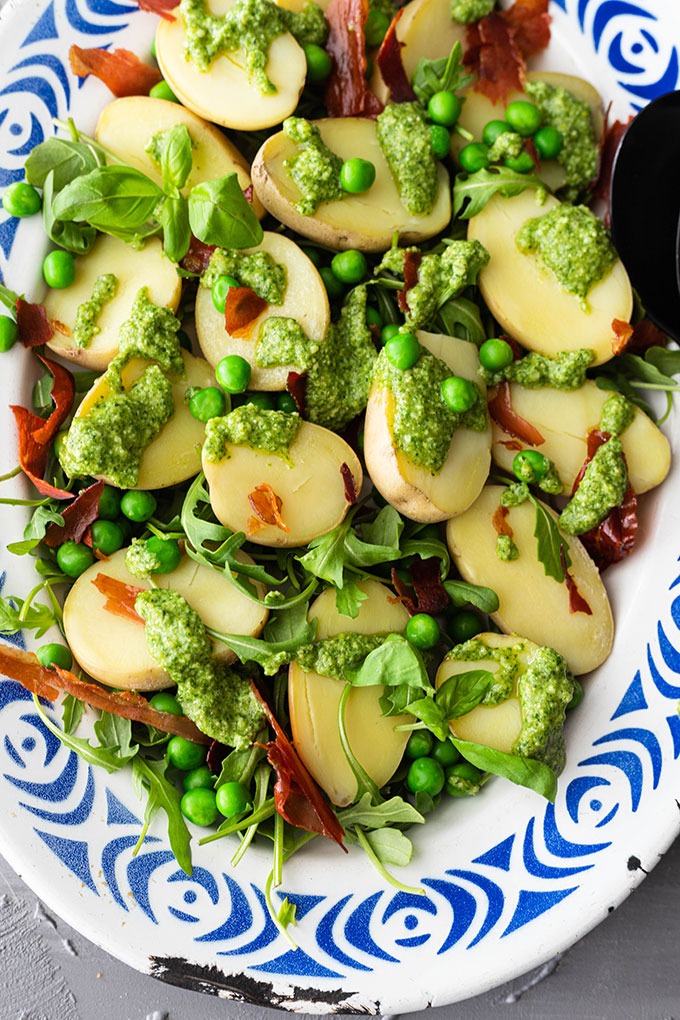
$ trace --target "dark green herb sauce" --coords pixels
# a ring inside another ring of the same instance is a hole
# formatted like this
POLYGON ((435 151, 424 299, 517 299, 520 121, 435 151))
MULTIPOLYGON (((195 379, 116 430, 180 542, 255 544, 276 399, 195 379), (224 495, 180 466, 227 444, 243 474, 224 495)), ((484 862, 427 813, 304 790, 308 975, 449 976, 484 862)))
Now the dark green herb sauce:
POLYGON ((453 20, 463 24, 468 24, 477 21, 491 13, 494 9, 496 5, 496 0, 451 0, 451 17, 453 20))
POLYGON ((621 435, 632 423, 635 417, 635 410, 632 403, 620 393, 612 393, 606 401, 602 409, 599 425, 600 430, 614 436, 621 435))
POLYGON ((531 389, 548 387, 566 391, 576 390, 584 384, 587 370, 596 358, 594 352, 588 349, 579 349, 574 351, 559 352, 555 357, 548 357, 535 352, 530 352, 500 371, 490 372, 482 368, 481 372, 488 385, 496 385, 502 381, 514 382, 531 389))
POLYGON ((595 135, 590 107, 563 88, 553 86, 541 81, 526 82, 525 91, 543 113, 543 123, 559 130, 563 138, 563 147, 557 161, 565 168, 567 183, 559 192, 559 196, 567 201, 574 202, 584 195, 597 174, 599 162, 599 148, 595 135))
POLYGON ((428 215, 434 207, 438 190, 438 162, 433 153, 430 129, 423 109, 418 102, 389 103, 377 118, 377 137, 404 206, 412 215, 428 215))
POLYGON ((302 669, 325 676, 343 679, 346 669, 359 666, 368 655, 383 644, 385 640, 385 634, 364 635, 357 633, 344 633, 301 647, 296 654, 296 660, 302 669))
POLYGON ((303 215, 313 215, 322 203, 342 199, 345 194, 340 183, 340 171, 344 161, 324 143, 317 126, 302 118, 290 117, 283 123, 283 132, 301 148, 296 155, 285 161, 285 166, 300 192, 301 197, 295 208, 303 215))
POLYGON ((226 250, 217 248, 212 255, 208 267, 201 278, 201 286, 211 288, 220 276, 231 276, 242 285, 250 288, 271 305, 282 305, 287 287, 287 272, 285 266, 275 262, 269 253, 262 251, 247 253, 237 250, 226 250))
POLYGON ((256 450, 286 457, 290 448, 296 437, 302 422, 298 414, 262 409, 250 403, 236 408, 224 417, 211 419, 206 425, 206 437, 203 452, 209 462, 218 463, 228 457, 226 446, 230 444, 250 447, 256 450))
POLYGON ((566 534, 579 535, 595 527, 606 517, 610 510, 622 503, 628 484, 628 474, 621 441, 617 436, 613 436, 598 448, 588 465, 575 493, 562 512, 560 519, 560 527, 566 534))
POLYGON ((318 353, 320 345, 313 342, 307 335, 300 324, 294 319, 286 317, 271 317, 266 319, 259 334, 255 354, 255 362, 260 367, 294 366, 302 371, 309 367, 318 353))
POLYGON ((115 295, 118 285, 118 278, 113 274, 103 274, 97 278, 93 290, 92 296, 78 306, 73 330, 71 336, 71 341, 77 348, 88 348, 92 340, 100 331, 97 321, 105 304, 109 302, 115 295))

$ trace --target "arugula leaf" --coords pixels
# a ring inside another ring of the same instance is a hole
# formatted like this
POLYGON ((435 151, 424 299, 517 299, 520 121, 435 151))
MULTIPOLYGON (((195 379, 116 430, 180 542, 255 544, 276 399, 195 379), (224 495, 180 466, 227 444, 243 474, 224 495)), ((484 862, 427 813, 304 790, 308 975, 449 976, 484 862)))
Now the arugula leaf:
POLYGON ((163 810, 167 816, 169 842, 178 864, 187 875, 191 875, 192 869, 190 843, 191 837, 180 808, 181 796, 175 784, 167 779, 165 773, 169 763, 164 759, 158 761, 146 760, 138 756, 132 759, 133 776, 138 791, 145 790, 149 793, 145 813, 145 824, 135 851, 141 846, 152 818, 159 809, 163 810))
POLYGON ((345 560, 344 549, 345 540, 351 525, 351 520, 346 518, 344 522, 330 532, 311 541, 308 546, 308 552, 297 558, 301 565, 311 574, 334 585, 338 588, 343 588, 345 560))
POLYGON ((206 626, 207 633, 211 636, 225 644, 234 651, 242 663, 255 662, 260 665, 266 675, 273 675, 285 664, 289 662, 295 657, 295 653, 301 646, 314 640, 317 624, 315 620, 309 622, 305 621, 304 627, 300 627, 296 634, 287 639, 275 642, 254 638, 246 635, 226 634, 206 626))
POLYGON ((8 310, 12 319, 16 320, 16 306, 19 299, 19 295, 2 284, 0 282, 0 301, 8 310))
POLYGON ((298 644, 309 642, 310 625, 307 620, 307 615, 309 607, 309 600, 279 611, 270 617, 264 629, 263 635, 267 642, 273 643, 290 642, 298 644))
POLYGON ((59 618, 53 607, 49 607, 42 604, 30 604, 28 609, 24 610, 24 600, 13 596, 11 600, 0 597, 0 634, 15 634, 24 629, 35 630, 37 638, 42 636, 53 626, 59 622, 59 618))
POLYGON ((529 188, 547 191, 547 186, 535 175, 517 173, 508 167, 493 165, 470 174, 457 174, 453 190, 453 214, 460 219, 468 219, 478 214, 495 194, 500 194, 504 197, 511 197, 519 194, 529 188))
POLYGON ((187 253, 191 240, 191 232, 189 224, 187 200, 179 194, 175 197, 169 196, 165 198, 157 212, 158 221, 163 229, 163 248, 166 255, 174 262, 179 262, 187 253))
POLYGON ((345 829, 351 826, 360 826, 365 829, 376 829, 398 824, 419 824, 424 822, 424 818, 411 804, 396 796, 378 805, 372 804, 369 793, 364 793, 357 802, 337 812, 338 818, 345 829))
POLYGON ((535 497, 530 494, 529 498, 534 506, 536 513, 534 535, 537 540, 537 557, 543 565, 545 574, 561 584, 565 578, 564 569, 562 559, 567 568, 571 565, 568 543, 561 534, 557 523, 545 506, 535 497))
POLYGON ((132 732, 132 722, 117 715, 103 711, 100 718, 94 725, 94 730, 101 747, 108 748, 113 751, 117 750, 122 761, 129 761, 138 753, 138 745, 131 744, 132 732))
POLYGON ((645 362, 655 367, 661 374, 667 378, 680 373, 680 350, 666 348, 659 346, 652 346, 646 352, 644 358, 645 362))
POLYGON ((70 694, 64 696, 62 703, 62 724, 64 731, 68 734, 73 733, 77 727, 84 713, 84 702, 70 694))
POLYGON ((405 866, 411 861, 413 852, 412 842, 400 830, 392 828, 382 828, 364 833, 365 837, 377 859, 384 865, 405 866))
POLYGON ((458 718, 471 711, 482 702, 493 682, 493 675, 490 671, 482 669, 468 671, 450 676, 438 689, 435 698, 437 704, 448 720, 458 718))
POLYGON ((352 619, 356 619, 359 613, 362 604, 368 597, 366 593, 361 591, 356 582, 345 582, 342 588, 336 588, 336 608, 338 613, 352 619))
POLYGON ((431 60, 424 58, 419 59, 411 84, 414 92, 422 104, 426 106, 433 95, 439 91, 447 91, 456 92, 465 88, 470 84, 473 78, 462 69, 462 49, 460 41, 456 41, 448 57, 431 60))
POLYGON ((200 240, 207 244, 214 244, 226 249, 238 249, 256 246, 262 242, 263 230, 250 204, 244 196, 234 172, 219 179, 199 184, 192 189, 189 196, 189 220, 193 234, 200 240))
POLYGON ((258 735, 254 744, 242 750, 233 750, 223 759, 220 774, 215 784, 215 789, 228 782, 239 782, 248 785, 252 778, 258 765, 266 753, 265 749, 255 745, 266 740, 266 730, 258 735))
POLYGON ((159 151, 163 190, 168 194, 174 189, 181 190, 186 183, 192 168, 192 144, 189 132, 184 124, 176 124, 169 129, 163 132, 159 140, 159 151))
POLYGON ((361 528, 364 545, 375 546, 386 550, 399 552, 400 538, 404 528, 404 521, 396 510, 389 504, 380 510, 373 521, 363 524, 361 528))
POLYGON ((490 614, 496 612, 499 607, 499 600, 497 595, 492 589, 459 580, 444 581, 444 587, 451 599, 453 605, 457 608, 463 607, 469 604, 474 606, 483 612, 490 614))
POLYGON ((55 503, 51 501, 39 505, 32 515, 24 530, 24 541, 9 543, 6 549, 16 555, 22 555, 32 552, 40 543, 45 536, 48 525, 52 523, 62 526, 64 522, 63 517, 55 507, 55 503))
POLYGON ((529 788, 554 803, 557 790, 557 778, 552 769, 542 762, 495 750, 480 744, 451 737, 453 743, 463 756, 479 769, 508 779, 514 783, 529 788))
POLYGON ((65 746, 76 753, 89 764, 103 767, 109 773, 116 772, 130 761, 129 757, 121 756, 117 748, 99 747, 91 744, 88 740, 75 737, 56 726, 44 711, 37 696, 33 694, 33 700, 37 711, 43 723, 60 741, 65 746))
POLYGON ((396 686, 404 684, 410 687, 423 688, 427 689, 430 685, 423 661, 417 650, 401 634, 389 634, 381 645, 367 655, 361 666, 355 669, 345 669, 345 677, 351 685, 359 687, 379 685, 396 686))
POLYGON ((480 309, 476 303, 464 297, 451 298, 442 304, 438 311, 439 320, 444 333, 478 344, 484 342, 487 337, 487 332, 482 322, 480 309))

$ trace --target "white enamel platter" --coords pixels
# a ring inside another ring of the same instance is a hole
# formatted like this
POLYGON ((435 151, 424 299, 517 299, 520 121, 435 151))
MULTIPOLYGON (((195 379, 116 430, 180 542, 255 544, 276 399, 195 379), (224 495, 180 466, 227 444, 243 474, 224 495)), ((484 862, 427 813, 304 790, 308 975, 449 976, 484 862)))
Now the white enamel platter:
MULTIPOLYGON (((642 501, 640 548, 607 576, 617 624, 616 648, 606 665, 586 680, 586 700, 568 721, 568 762, 555 805, 497 779, 477 799, 448 802, 415 837, 415 857, 400 879, 426 889, 426 896, 405 895, 383 884, 363 855, 318 842, 289 862, 278 894, 298 903, 295 952, 269 921, 261 889, 271 866, 268 850, 252 848, 235 871, 228 864, 233 848, 219 842, 194 850, 194 873, 190 880, 175 864, 159 819, 134 858, 142 811, 127 775, 92 770, 51 737, 40 723, 30 699, 13 682, 0 683, 0 794, 6 823, 0 831, 0 851, 40 898, 89 939, 134 967, 169 982, 234 999, 305 1012, 399 1013, 467 998, 527 971, 571 945, 626 897, 676 837, 680 823, 677 800, 680 783, 680 508, 677 498, 680 470, 677 465, 659 493, 642 501)), ((147 58, 156 18, 121 0, 27 0, 5 8, 0 27, 0 187, 16 180, 29 149, 51 133, 51 118, 71 114, 83 131, 91 131, 109 92, 95 79, 79 86, 68 69, 68 45, 126 47, 147 58)), ((553 0, 553 41, 541 65, 590 78, 621 119, 656 95, 679 87, 680 13, 675 0, 553 0)), ((42 297, 36 283, 42 252, 41 230, 36 222, 10 220, 0 213, 0 266, 6 284, 36 301, 42 297)), ((31 356, 17 348, 2 356, 2 474, 16 465, 15 430, 8 403, 30 404, 31 356)), ((31 564, 2 553, 4 593, 26 594, 33 584, 31 564)), ((2 543, 20 538, 25 519, 21 510, 2 506, 2 543)), ((27 494, 18 481, 4 484, 1 496, 27 494)), ((665 427, 677 447, 678 417, 675 412, 665 427)))

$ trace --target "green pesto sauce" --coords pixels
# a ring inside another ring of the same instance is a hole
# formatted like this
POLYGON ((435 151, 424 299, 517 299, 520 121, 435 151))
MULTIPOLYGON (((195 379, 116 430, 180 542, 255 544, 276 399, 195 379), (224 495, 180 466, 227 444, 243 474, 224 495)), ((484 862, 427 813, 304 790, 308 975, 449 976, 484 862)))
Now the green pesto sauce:
POLYGON ((499 559, 506 562, 516 560, 519 556, 519 549, 510 535, 498 535, 496 542, 496 554, 499 559))
POLYGON ((177 592, 161 589, 152 589, 141 593, 135 599, 135 609, 144 620, 147 645, 150 654, 168 673, 177 687, 177 696, 184 712, 204 734, 231 747, 242 749, 251 745, 264 723, 264 712, 252 689, 249 681, 213 658, 211 641, 199 616, 177 592))
POLYGON ((628 428, 635 418, 635 409, 631 402, 620 393, 612 393, 605 403, 602 410, 599 425, 600 430, 614 436, 619 436, 628 428))
POLYGON ((437 198, 438 186, 438 163, 433 153, 430 129, 423 109, 418 102, 389 103, 376 120, 378 142, 387 162, 402 202, 412 215, 426 215, 431 212, 437 198))
POLYGON ((249 79, 263 95, 276 93, 277 89, 266 75, 270 47, 275 38, 287 31, 291 32, 302 46, 312 42, 322 46, 327 36, 327 24, 323 13, 315 3, 308 3, 302 11, 297 13, 280 8, 270 0, 237 0, 222 17, 207 12, 205 0, 181 0, 179 11, 184 23, 186 36, 185 55, 202 71, 207 71, 214 58, 219 54, 242 50, 249 79))
POLYGON ((302 422, 298 414, 262 409, 250 403, 236 408, 224 417, 211 419, 206 425, 206 438, 203 451, 208 462, 218 463, 227 457, 226 445, 230 444, 250 447, 256 450, 286 457, 290 448, 296 437, 302 422))
POLYGON ((526 82, 525 91, 542 111, 545 125, 554 126, 563 136, 563 147, 557 159, 566 171, 567 183, 557 194, 567 201, 574 202, 585 193, 597 174, 599 159, 599 149, 594 132, 590 107, 563 88, 553 86, 541 81, 526 82))
MULTIPOLYGON (((408 308, 404 324, 405 329, 410 331, 427 328, 434 318, 438 310, 445 301, 458 296, 466 287, 474 284, 480 271, 489 262, 489 253, 479 241, 459 240, 447 244, 443 252, 423 254, 418 267, 417 284, 408 291, 408 308)), ((376 270, 376 274, 385 269, 402 276, 405 253, 419 251, 417 247, 403 248, 394 247, 387 252, 376 270)))
POLYGON ((270 304, 280 306, 283 302, 287 284, 287 272, 285 266, 274 261, 269 253, 262 251, 247 254, 237 250, 226 250, 218 248, 211 256, 209 264, 200 281, 203 287, 211 288, 220 276, 231 276, 241 284, 250 288, 270 304))
POLYGON ((524 140, 518 133, 511 131, 500 133, 489 150, 488 155, 489 160, 494 163, 501 162, 506 159, 518 157, 523 150, 524 140))
POLYGON ((603 223, 586 207, 561 204, 542 216, 530 219, 520 229, 516 237, 517 248, 524 254, 534 251, 541 262, 552 271, 564 290, 579 297, 585 310, 585 298, 592 287, 606 275, 618 259, 603 223))
POLYGON ((551 648, 540 647, 534 655, 528 668, 520 674, 517 687, 521 711, 522 723, 520 734, 512 749, 514 754, 544 762, 557 774, 563 770, 566 758, 563 730, 566 709, 573 697, 575 688, 574 680, 563 657, 551 648))
POLYGON ((305 407, 307 418, 314 423, 339 432, 355 417, 366 408, 376 354, 369 327, 366 323, 367 287, 362 285, 353 289, 345 302, 338 321, 331 324, 327 335, 307 373, 305 407))
POLYGON ((148 542, 144 539, 133 538, 132 542, 125 555, 125 566, 132 575, 143 580, 147 580, 162 568, 162 563, 158 554, 148 547, 148 542))
POLYGON ((174 376, 184 376, 184 367, 178 335, 181 323, 170 308, 155 305, 149 298, 147 288, 142 288, 138 293, 133 304, 130 317, 123 323, 119 335, 119 344, 118 353, 107 370, 112 376, 119 375, 123 367, 134 358, 141 358, 156 362, 167 373, 174 376))
POLYGON ((445 461, 454 432, 460 427, 482 432, 487 426, 486 403, 479 392, 475 404, 463 414, 450 411, 441 394, 441 383, 452 374, 451 369, 442 361, 423 348, 416 364, 405 372, 392 366, 383 349, 376 360, 375 378, 379 385, 386 387, 393 394, 395 406, 391 431, 396 448, 415 464, 427 469, 434 475, 440 471, 445 461))
POLYGON ((258 338, 255 354, 255 362, 260 367, 293 366, 302 370, 308 369, 319 350, 319 345, 313 342, 307 335, 300 324, 294 319, 286 317, 271 317, 265 320, 258 338))
MULTIPOLYGON (((537 484, 540 489, 549 494, 558 495, 562 492, 564 487, 553 461, 547 458, 547 468, 542 478, 535 482, 533 476, 534 472, 529 464, 520 461, 513 465, 513 470, 525 486, 529 484, 537 484)), ((517 505, 528 497, 529 491, 526 487, 526 495, 522 494, 521 497, 513 493, 508 502, 503 504, 509 506, 517 505), (511 502, 514 498, 518 502, 511 502)))
POLYGON ((463 24, 468 24, 477 21, 491 13, 495 7, 495 0, 451 0, 451 6, 450 11, 452 20, 456 21, 463 24))
POLYGON ((531 389, 548 387, 566 391, 576 390, 584 384, 587 370, 596 358, 594 352, 588 349, 580 349, 573 351, 560 352, 554 357, 548 357, 532 351, 496 373, 480 369, 488 385, 496 385, 504 380, 517 383, 531 389))
POLYGON ((94 286, 92 296, 78 306, 73 330, 71 336, 72 343, 79 348, 85 348, 89 346, 92 340, 100 331, 97 320, 105 304, 113 298, 117 290, 118 280, 114 274, 103 274, 98 277, 94 286))
POLYGON ((611 509, 621 504, 628 486, 628 475, 621 440, 616 436, 612 436, 609 440, 599 447, 588 465, 575 493, 562 512, 560 519, 560 527, 566 533, 572 535, 581 534, 597 526, 607 515, 611 509))
POLYGON ((525 482, 516 481, 507 485, 500 496, 500 505, 508 508, 512 508, 520 505, 528 499, 530 494, 529 485, 525 482))
POLYGON ((289 117, 283 122, 283 132, 301 148, 296 155, 286 160, 284 164, 301 195, 296 207, 302 215, 313 215, 321 203, 343 199, 344 195, 340 182, 340 171, 344 161, 323 142, 318 127, 303 118, 289 117))
POLYGON ((378 634, 366 635, 355 633, 345 633, 303 646, 296 654, 296 660, 302 669, 325 676, 344 679, 346 669, 359 666, 368 655, 384 643, 385 635, 378 634))

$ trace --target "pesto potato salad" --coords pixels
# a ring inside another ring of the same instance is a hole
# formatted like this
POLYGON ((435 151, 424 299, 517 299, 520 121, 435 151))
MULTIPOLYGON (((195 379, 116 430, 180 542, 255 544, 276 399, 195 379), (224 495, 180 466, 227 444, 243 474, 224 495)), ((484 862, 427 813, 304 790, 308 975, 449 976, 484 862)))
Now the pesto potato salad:
MULTIPOLYGON (((148 819, 162 803, 176 860, 189 873, 203 843, 234 836, 228 851, 235 862, 263 834, 274 842, 273 883, 280 882, 282 860, 317 836, 362 848, 387 882, 408 890, 392 867, 411 861, 413 827, 500 776, 552 800, 568 752, 564 724, 615 641, 615 623, 601 572, 632 552, 638 533, 638 498, 665 480, 671 455, 644 387, 673 391, 677 356, 635 303, 627 275, 592 204, 607 191, 599 158, 604 129, 601 99, 586 81, 529 67, 549 39, 547 1, 508 63, 514 11, 489 0, 412 0, 397 14, 390 0, 337 0, 278 5, 270 0, 168 0, 153 51, 123 65, 115 51, 72 49, 72 69, 127 93, 104 107, 92 138, 70 120, 28 155, 24 177, 1 196, 9 216, 41 216, 51 246, 32 294, 1 287, 0 348, 20 347, 37 376, 31 407, 15 406, 18 467, 33 488, 30 520, 11 552, 34 557, 38 577, 31 593, 0 599, 1 632, 33 631, 36 653, 0 646, 0 668, 34 693, 37 711, 64 744, 111 771, 128 768, 149 798, 148 819), (493 19, 503 64, 474 44, 487 18, 493 19), (60 696, 62 726, 56 727, 37 698, 60 696), (95 720, 93 741, 79 731, 84 712, 95 720)), ((273 919, 284 932, 294 915, 269 903, 273 919)))

